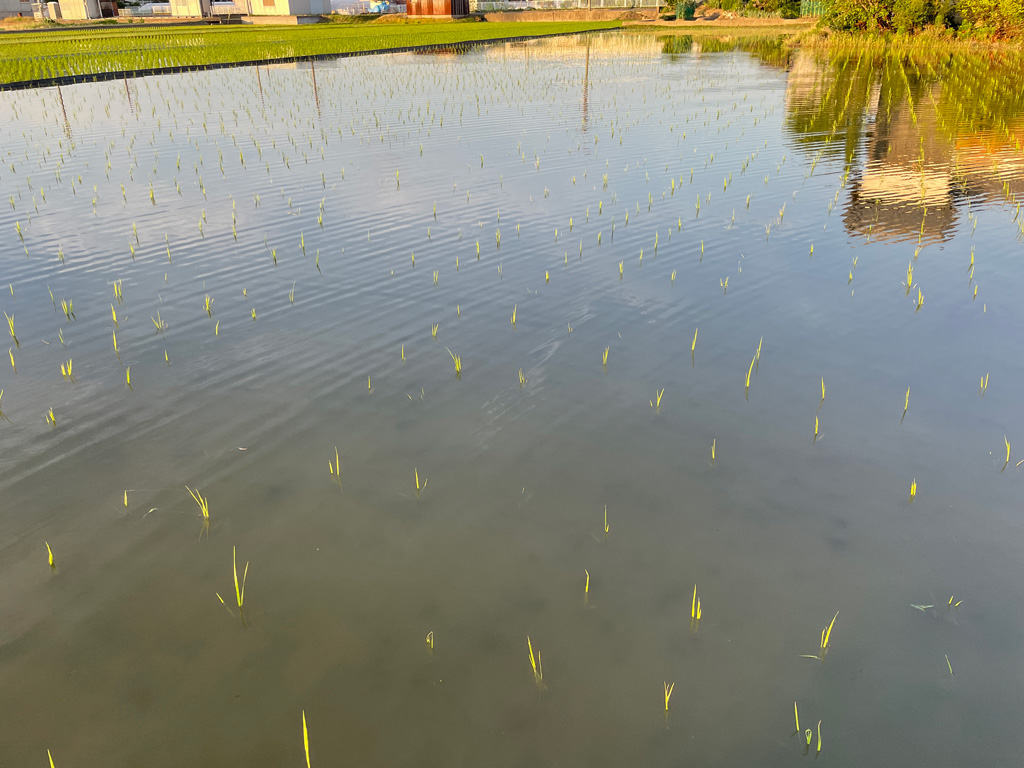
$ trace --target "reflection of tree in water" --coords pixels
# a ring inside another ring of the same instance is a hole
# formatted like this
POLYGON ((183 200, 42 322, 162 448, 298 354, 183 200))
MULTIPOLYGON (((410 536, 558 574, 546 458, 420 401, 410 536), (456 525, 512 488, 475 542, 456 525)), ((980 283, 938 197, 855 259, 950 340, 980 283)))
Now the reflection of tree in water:
POLYGON ((787 91, 786 129, 801 148, 819 157, 843 158, 850 189, 843 216, 848 231, 877 237, 945 239, 957 222, 957 207, 967 198, 1001 199, 1024 192, 1024 158, 1020 150, 1024 127, 1024 54, 1012 51, 959 53, 951 55, 881 51, 866 46, 829 54, 816 51, 800 51, 793 56, 787 91))
POLYGON ((668 55, 675 56, 690 53, 693 48, 693 36, 689 35, 666 35, 658 38, 662 45, 662 53, 668 55))
POLYGON ((672 34, 658 37, 663 54, 674 56, 693 53, 703 54, 742 51, 753 55, 765 63, 781 68, 786 68, 791 51, 784 43, 785 36, 752 36, 680 35, 672 34))

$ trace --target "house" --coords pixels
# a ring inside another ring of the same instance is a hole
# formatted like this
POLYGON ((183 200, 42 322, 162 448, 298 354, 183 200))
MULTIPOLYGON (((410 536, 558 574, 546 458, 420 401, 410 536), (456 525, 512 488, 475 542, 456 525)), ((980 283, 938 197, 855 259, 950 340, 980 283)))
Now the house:
POLYGON ((407 16, 412 17, 463 17, 469 15, 469 0, 407 0, 407 16))

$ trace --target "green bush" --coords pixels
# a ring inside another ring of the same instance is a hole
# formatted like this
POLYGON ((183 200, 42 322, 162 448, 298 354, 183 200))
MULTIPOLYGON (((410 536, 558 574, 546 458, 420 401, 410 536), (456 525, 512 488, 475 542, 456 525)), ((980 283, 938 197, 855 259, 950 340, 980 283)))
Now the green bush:
POLYGON ((940 26, 955 30, 959 28, 963 19, 957 0, 936 0, 935 7, 934 23, 940 26))
POLYGON ((801 14, 801 5, 800 0, 784 0, 780 5, 779 9, 782 18, 791 19, 799 18, 801 14))
POLYGON ((914 32, 921 29, 935 19, 936 10, 930 0, 894 0, 892 16, 892 27, 902 33, 914 32))
POLYGON ((851 31, 858 30, 865 31, 886 30, 892 28, 892 0, 830 0, 823 16, 823 21, 829 28, 839 31, 851 31))
POLYGON ((801 5, 800 0, 748 0, 746 7, 747 11, 753 10, 762 12, 766 15, 775 15, 785 18, 798 18, 800 15, 801 5))
POLYGON ((677 18, 681 18, 685 20, 694 20, 697 6, 696 0, 684 0, 677 4, 677 18))
MULTIPOLYGON (((836 31, 880 31, 894 30, 907 33, 917 31, 930 24, 959 29, 962 36, 1006 37, 1016 34, 1024 34, 1024 0, 829 0, 822 18, 827 26, 836 31)), ((780 0, 752 0, 764 7, 780 0)))
POLYGON ((1016 32, 1024 32, 1024 0, 961 0, 958 4, 964 23, 983 33, 1000 37, 1008 36, 1016 32))

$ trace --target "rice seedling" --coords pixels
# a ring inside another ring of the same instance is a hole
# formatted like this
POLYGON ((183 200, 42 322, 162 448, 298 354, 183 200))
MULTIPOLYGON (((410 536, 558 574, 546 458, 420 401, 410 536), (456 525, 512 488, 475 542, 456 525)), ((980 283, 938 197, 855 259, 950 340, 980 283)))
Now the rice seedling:
POLYGON ((233 570, 234 584, 237 604, 240 610, 243 608, 244 598, 244 591, 249 563, 247 561, 244 567, 242 580, 240 585, 237 574, 237 566, 236 547, 233 546, 233 570))
POLYGON ((52 428, 56 428, 57 424, 56 418, 52 407, 50 407, 47 412, 44 416, 47 424, 52 428))
POLYGON ((838 615, 838 610, 829 625, 822 630, 818 654, 813 655, 805 654, 801 654, 801 658, 806 658, 818 660, 823 662, 830 646, 830 638, 831 632, 838 615))
POLYGON ((333 463, 329 460, 329 471, 333 478, 341 490, 340 468, 340 460, 337 445, 335 448, 335 458, 333 463))
POLYGON ((13 352, 13 348, 9 348, 9 354, 10 362, 14 373, 17 374, 17 369, 13 352))
MULTIPOLYGON (((813 737, 813 731, 810 729, 805 729, 805 738, 807 747, 809 748, 813 737)), ((806 750, 805 753, 806 755, 806 750)))
POLYGON ((713 441, 711 449, 711 465, 714 466, 715 459, 716 455, 716 438, 713 438, 713 441))
POLYGON ((534 681, 539 690, 544 690, 545 686, 543 682, 543 672, 540 652, 537 653, 535 658, 531 640, 527 635, 529 658, 534 677, 534 681))
POLYGON ((608 518, 607 505, 604 505, 604 518, 603 529, 606 539, 610 531, 609 523, 608 522, 608 518))
POLYGON ((1007 467, 1010 461, 1011 451, 1011 445, 1006 436, 1004 434, 1005 449, 1006 447, 1005 462, 1003 467, 1003 471, 1007 467))
POLYGON ((951 663, 948 657, 948 655, 944 654, 944 655, 951 678, 955 677, 951 663))
POLYGON ((675 683, 673 682, 671 685, 666 682, 668 681, 663 681, 664 701, 664 710, 667 716, 669 709, 669 704, 671 696, 673 692, 675 683))
POLYGON ((54 759, 53 761, 52 755, 49 749, 47 749, 47 752, 50 765, 50 768, 55 768, 54 759))
POLYGON ((514 307, 513 312, 511 316, 511 325, 512 325, 514 329, 516 325, 517 309, 517 303, 514 307))
POLYGON ((436 340, 439 324, 432 324, 431 327, 431 332, 432 338, 436 340))
POLYGON ((527 382, 527 380, 521 367, 518 372, 519 383, 521 389, 527 382))
MULTIPOLYGON (((14 315, 8 315, 4 311, 4 315, 7 321, 10 335, 16 347, 20 349, 20 343, 15 333, 14 320, 14 315)), ((12 367, 13 365, 13 354, 12 356, 12 367)))
POLYGON ((901 417, 900 423, 902 424, 908 409, 909 403, 910 387, 908 387, 905 394, 905 399, 904 408, 901 417))
POLYGON ((585 568, 585 577, 584 600, 584 607, 587 607, 589 600, 589 588, 590 576, 589 571, 585 568))
POLYGON ((457 378, 461 380, 462 368, 461 356, 455 355, 446 345, 446 349, 449 353, 453 361, 456 375, 457 378))
POLYGON ((4 393, 4 389, 0 389, 0 421, 5 421, 9 423, 11 422, 4 413, 2 409, 2 398, 4 393))
POLYGON ((306 717, 303 709, 302 711, 303 741, 305 758, 307 764, 307 768, 311 768, 309 746, 309 741, 306 717))
POLYGON ((660 391, 656 390, 655 400, 650 400, 651 407, 655 408, 655 409, 660 411, 660 405, 664 392, 664 387, 660 391))
POLYGON ((820 753, 822 747, 821 730, 821 720, 819 720, 817 726, 817 745, 816 752, 820 753))
POLYGON ((209 519, 209 509, 208 498, 202 496, 198 488, 194 490, 186 486, 186 489, 192 497, 195 500, 204 519, 209 519))
POLYGON ((989 380, 989 374, 987 373, 980 379, 979 394, 983 396, 987 391, 989 380))
POLYGON ((912 482, 910 489, 910 493, 909 500, 911 503, 916 499, 917 488, 916 477, 912 482))
POLYGON ((44 542, 48 553, 48 563, 51 569, 56 569, 55 558, 51 548, 48 542, 44 542))
POLYGON ((798 710, 797 702, 794 700, 794 706, 795 726, 796 728, 795 733, 799 733, 800 731, 799 715, 798 710))
POLYGON ((132 367, 128 366, 125 371, 126 383, 129 389, 129 390, 133 390, 131 382, 131 377, 130 373, 132 367))
POLYGON ((607 363, 610 347, 606 346, 603 352, 602 358, 602 362, 603 366, 607 367, 607 363))
POLYGON ((691 632, 695 633, 699 627, 699 624, 702 617, 702 610, 701 601, 697 592, 697 586, 695 583, 692 597, 691 608, 691 623, 690 628, 691 632))
POLYGON ((60 367, 62 376, 66 381, 74 382, 75 380, 72 370, 73 361, 70 359, 65 363, 61 363, 60 367))

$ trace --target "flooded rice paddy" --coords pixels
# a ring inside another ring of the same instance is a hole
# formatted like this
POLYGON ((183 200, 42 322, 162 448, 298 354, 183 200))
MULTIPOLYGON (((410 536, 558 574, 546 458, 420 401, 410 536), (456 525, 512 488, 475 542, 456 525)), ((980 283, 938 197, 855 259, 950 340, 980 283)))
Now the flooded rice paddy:
POLYGON ((1018 58, 789 54, 775 40, 734 42, 614 33, 428 55, 407 54, 177 75, 0 94, 0 307, 10 319, 10 357, 0 370, 0 752, 6 765, 84 766, 311 766, 1012 765, 1024 748, 1021 482, 1024 434, 1022 394, 1024 123, 1018 58))

